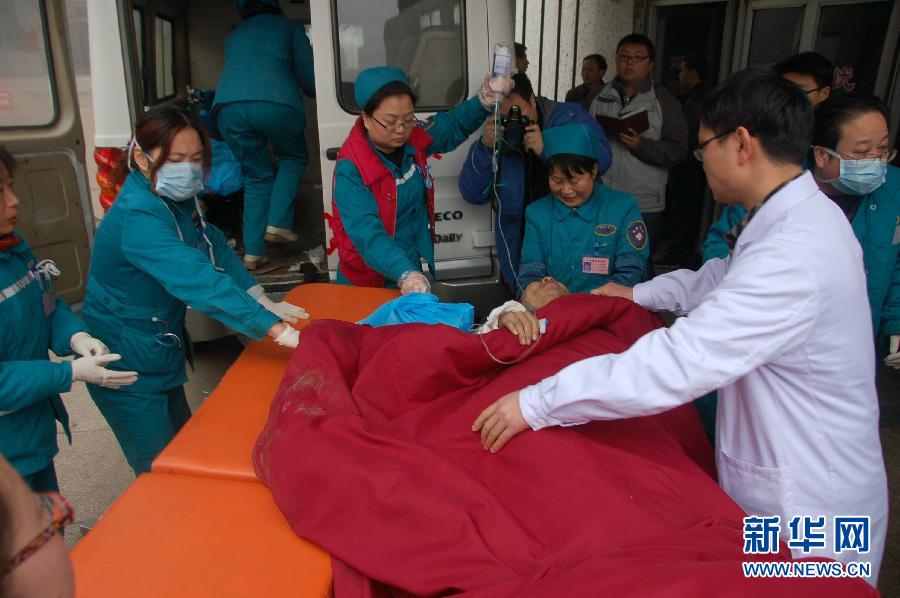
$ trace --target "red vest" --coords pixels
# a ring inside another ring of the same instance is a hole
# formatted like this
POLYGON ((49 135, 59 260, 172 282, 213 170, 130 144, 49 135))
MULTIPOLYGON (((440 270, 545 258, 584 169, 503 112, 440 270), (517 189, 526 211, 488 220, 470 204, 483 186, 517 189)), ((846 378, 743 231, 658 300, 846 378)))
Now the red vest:
MULTIPOLYGON (((377 204, 379 215, 388 234, 393 237, 395 233, 397 201, 397 187, 393 173, 383 164, 368 140, 361 116, 354 125, 338 153, 337 160, 350 160, 360 172, 364 185, 371 191, 377 204)), ((341 272, 354 286, 384 287, 384 276, 368 267, 344 229, 339 211, 334 198, 334 177, 332 187, 332 214, 329 220, 333 235, 333 245, 338 251, 341 272)), ((414 127, 408 142, 416 149, 414 160, 426 179, 426 202, 429 216, 430 230, 434 231, 434 185, 427 167, 427 157, 426 149, 434 139, 419 127, 414 127)))

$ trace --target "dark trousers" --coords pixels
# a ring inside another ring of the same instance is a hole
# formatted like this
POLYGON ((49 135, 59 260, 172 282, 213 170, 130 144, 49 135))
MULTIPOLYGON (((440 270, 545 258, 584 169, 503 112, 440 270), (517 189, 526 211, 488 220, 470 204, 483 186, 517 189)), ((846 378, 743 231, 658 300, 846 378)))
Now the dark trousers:
POLYGON ((128 463, 137 475, 150 472, 152 462, 190 418, 191 414, 185 395, 183 386, 163 391, 130 392, 127 387, 120 389, 110 389, 88 384, 88 390, 92 398, 112 429, 122 449, 128 463))
POLYGON ((706 179, 700 163, 692 160, 671 169, 669 180, 670 195, 668 205, 670 216, 670 236, 672 243, 671 249, 672 255, 682 267, 695 267, 699 265, 696 247, 700 233, 700 229, 706 186, 706 179))
POLYGON ((47 467, 29 475, 23 477, 27 485, 35 492, 59 492, 59 486, 54 463, 51 461, 47 467))
POLYGON ((649 253, 652 256, 659 242, 659 237, 662 230, 664 219, 664 213, 662 212, 646 213, 642 212, 641 215, 647 229, 649 253))

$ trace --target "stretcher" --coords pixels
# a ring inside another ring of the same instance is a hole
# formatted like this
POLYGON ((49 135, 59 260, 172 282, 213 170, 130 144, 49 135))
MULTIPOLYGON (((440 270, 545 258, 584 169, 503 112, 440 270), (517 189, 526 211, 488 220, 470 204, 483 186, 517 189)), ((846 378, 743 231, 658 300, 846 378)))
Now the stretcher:
MULTIPOLYGON (((268 489, 257 480, 251 461, 253 446, 267 419, 270 404, 290 358, 290 352, 267 340, 251 343, 228 371, 213 393, 155 461, 150 474, 141 475, 72 551, 78 597, 166 597, 281 596, 330 596, 332 579, 330 555, 296 535, 275 505, 268 489)), ((314 319, 357 321, 400 294, 395 290, 353 287, 330 284, 306 284, 293 289, 284 300, 304 307, 314 319)))
POLYGON ((273 502, 269 490, 260 483, 218 480, 206 477, 149 473, 141 475, 72 551, 77 595, 81 598, 271 596, 285 595, 322 597, 330 595, 331 567, 329 554, 295 534, 273 502))
MULTIPOLYGON (((271 400, 277 390, 290 356, 289 351, 266 340, 250 344, 226 373, 218 386, 191 419, 153 463, 152 470, 159 473, 176 473, 246 481, 257 480, 250 460, 253 446, 267 419, 271 400)), ((316 283, 298 286, 284 300, 305 308, 314 320, 333 319, 353 322, 362 319, 382 304, 399 296, 396 290, 316 283)), ((310 321, 302 321, 297 327, 302 329, 310 321)))

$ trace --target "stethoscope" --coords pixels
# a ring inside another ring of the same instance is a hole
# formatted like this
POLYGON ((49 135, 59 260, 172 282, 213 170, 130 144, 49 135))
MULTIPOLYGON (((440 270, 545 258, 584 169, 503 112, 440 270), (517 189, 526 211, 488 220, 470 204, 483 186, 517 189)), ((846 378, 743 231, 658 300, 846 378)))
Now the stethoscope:
MULTIPOLYGON (((207 224, 199 205, 198 197, 194 195, 193 200, 199 221, 196 229, 200 239, 205 242, 208 256, 214 268, 219 272, 225 272, 224 268, 217 266, 212 242, 208 237, 206 232, 207 228, 207 224)), ((184 236, 175 214, 170 205, 159 195, 152 189, 148 180, 146 183, 148 188, 161 202, 168 210, 171 214, 180 240, 184 243, 184 236)), ((136 148, 141 149, 134 137, 129 142, 127 149, 128 155, 128 168, 131 173, 133 169, 131 162, 134 149, 136 148)))
POLYGON ((153 334, 153 339, 159 344, 165 347, 170 348, 177 346, 179 349, 183 349, 183 341, 177 334, 170 332, 167 322, 155 316, 150 319, 154 323, 160 323, 163 327, 163 332, 153 334))
MULTIPOLYGON (((217 266, 212 242, 208 237, 206 232, 207 228, 207 224, 200 208, 197 196, 194 196, 195 209, 199 219, 199 223, 196 228, 199 238, 205 243, 208 256, 214 268, 219 272, 225 272, 224 268, 217 266)), ((184 237, 174 212, 170 206, 160 196, 160 200, 166 207, 172 216, 180 240, 184 243, 184 237)), ((198 242, 198 249, 200 249, 198 242)))
MULTIPOLYGON (((178 335, 170 331, 167 321, 152 315, 151 322, 162 325, 164 331, 152 334, 153 340, 163 347, 183 349, 185 343, 178 335)), ((224 268, 217 266, 212 243, 207 234, 207 224, 199 205, 198 197, 194 195, 193 199, 199 222, 196 228, 199 238, 205 243, 209 260, 217 272, 225 272, 224 268)), ((150 191, 156 195, 172 216, 179 239, 184 242, 184 236, 172 207, 160 196, 154 192, 151 187, 150 191)), ((129 145, 128 168, 132 171, 131 158, 136 141, 132 139, 129 145)), ((198 241, 196 249, 200 249, 198 241)))

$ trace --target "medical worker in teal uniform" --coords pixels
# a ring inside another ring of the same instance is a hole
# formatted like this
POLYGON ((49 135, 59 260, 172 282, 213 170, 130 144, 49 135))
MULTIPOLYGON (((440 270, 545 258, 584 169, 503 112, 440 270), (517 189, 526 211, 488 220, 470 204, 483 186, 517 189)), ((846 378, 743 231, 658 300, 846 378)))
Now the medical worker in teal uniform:
POLYGON ((288 243, 299 240, 293 229, 294 203, 308 160, 304 131, 306 124, 302 94, 315 97, 312 50, 303 26, 285 17, 277 0, 235 0, 243 20, 226 38, 224 66, 217 86, 213 109, 220 132, 241 165, 244 181, 243 239, 245 248, 244 265, 252 271, 267 260, 265 242, 288 243), (277 162, 277 171, 273 170, 269 152, 270 143, 277 162))
POLYGON ((135 372, 109 370, 104 366, 120 358, 110 353, 105 344, 88 334, 82 321, 72 313, 67 303, 54 295, 51 277, 61 274, 51 260, 38 261, 26 241, 14 231, 18 220, 19 199, 13 191, 14 159, 4 147, 0 146, 0 452, 18 471, 33 491, 42 492, 59 491, 53 458, 58 453, 56 421, 60 423, 70 442, 71 438, 67 411, 59 395, 70 390, 74 381, 87 381, 111 387, 123 386, 136 381, 135 372), (75 354, 75 360, 52 362, 48 356, 48 349, 60 356, 75 354))
POLYGON ((90 267, 83 316, 89 330, 123 358, 111 367, 137 371, 140 377, 132 387, 115 390, 88 384, 89 392, 115 434, 134 473, 148 472, 152 461, 191 416, 182 385, 187 381, 185 360, 192 360, 191 342, 184 323, 188 306, 216 319, 240 333, 258 339, 268 335, 281 345, 293 349, 299 342, 299 332, 284 323, 307 317, 303 310, 285 302, 271 302, 228 245, 221 231, 204 220, 196 197, 210 162, 209 144, 202 129, 180 109, 163 106, 143 114, 135 124, 135 136, 126 157, 132 170, 97 232, 90 267))
POLYGON ((602 154, 602 141, 593 129, 584 125, 565 125, 543 130, 545 160, 549 176, 550 194, 526 208, 526 224, 519 275, 519 288, 523 289, 533 282, 549 275, 562 283, 573 293, 588 292, 610 282, 632 286, 646 279, 649 253, 647 231, 635 199, 629 194, 603 186, 598 176, 598 161, 602 154))
POLYGON ((430 282, 421 270, 421 259, 425 260, 434 276, 434 179, 429 170, 428 159, 431 155, 454 150, 482 125, 497 101, 504 98, 513 84, 508 77, 485 79, 478 94, 447 111, 438 113, 423 123, 414 114, 416 97, 402 69, 384 66, 367 69, 358 74, 353 93, 362 112, 338 153, 334 179, 331 226, 339 257, 337 282, 359 286, 399 287, 402 293, 430 290, 430 282))

